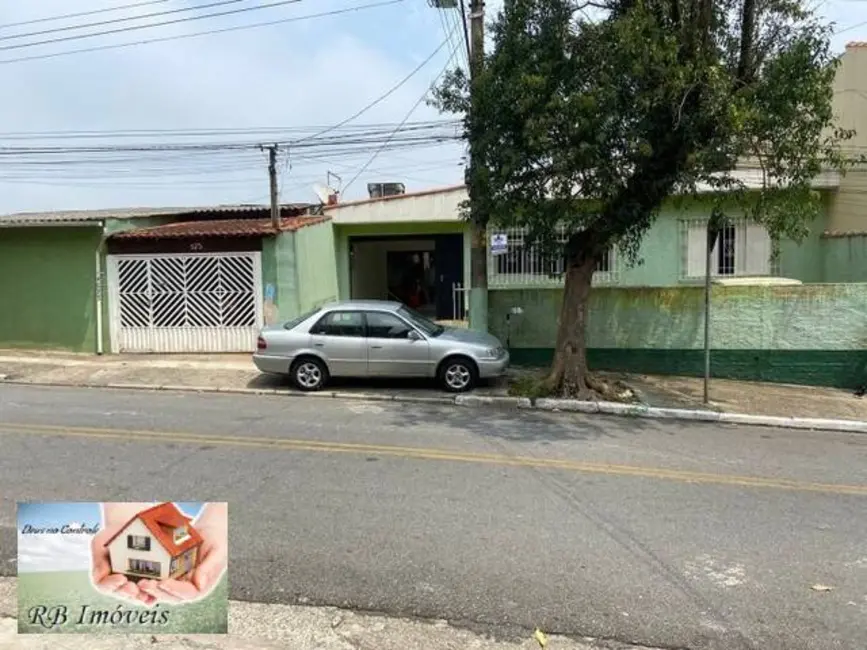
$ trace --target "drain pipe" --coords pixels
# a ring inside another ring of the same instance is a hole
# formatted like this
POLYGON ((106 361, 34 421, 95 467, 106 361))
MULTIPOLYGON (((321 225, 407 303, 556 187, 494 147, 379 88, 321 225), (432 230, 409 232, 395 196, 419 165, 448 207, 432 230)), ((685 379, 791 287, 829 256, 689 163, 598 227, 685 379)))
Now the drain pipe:
POLYGON ((104 243, 105 231, 103 222, 100 241, 95 253, 95 288, 96 332, 96 353, 101 356, 104 352, 103 337, 103 278, 101 257, 104 243))

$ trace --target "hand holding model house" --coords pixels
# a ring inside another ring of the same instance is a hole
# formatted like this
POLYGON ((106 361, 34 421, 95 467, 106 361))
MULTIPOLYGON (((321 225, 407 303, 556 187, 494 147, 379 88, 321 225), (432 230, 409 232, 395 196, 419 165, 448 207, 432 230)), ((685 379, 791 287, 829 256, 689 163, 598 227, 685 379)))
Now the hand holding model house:
POLYGON ((104 528, 93 539, 93 581, 98 590, 152 605, 155 601, 178 602, 196 600, 208 594, 219 581, 228 564, 228 509, 226 503, 209 503, 195 522, 184 515, 173 503, 151 504, 117 504, 105 503, 104 507, 104 528))

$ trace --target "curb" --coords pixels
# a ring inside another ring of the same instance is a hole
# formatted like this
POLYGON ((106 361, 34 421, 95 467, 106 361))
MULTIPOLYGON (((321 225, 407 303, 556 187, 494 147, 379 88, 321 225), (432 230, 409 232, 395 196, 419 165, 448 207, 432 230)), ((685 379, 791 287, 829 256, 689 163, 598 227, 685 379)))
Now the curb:
POLYGON ((161 392, 179 392, 259 395, 364 401, 436 404, 466 407, 494 406, 516 408, 521 410, 611 415, 623 417, 698 422, 851 433, 867 433, 867 421, 769 416, 720 412, 708 410, 653 407, 642 404, 632 404, 544 398, 533 400, 527 398, 465 394, 454 396, 422 396, 340 391, 303 392, 270 388, 255 388, 130 384, 120 383, 99 384, 50 382, 34 382, 4 378, 0 374, 0 384, 60 387, 91 388, 161 392))

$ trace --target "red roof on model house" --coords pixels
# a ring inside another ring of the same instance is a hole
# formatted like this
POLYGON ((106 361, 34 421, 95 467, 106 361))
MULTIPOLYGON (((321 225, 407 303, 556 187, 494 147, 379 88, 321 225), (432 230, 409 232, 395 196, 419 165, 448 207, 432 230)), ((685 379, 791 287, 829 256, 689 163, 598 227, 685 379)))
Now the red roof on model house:
POLYGON ((201 544, 203 540, 199 533, 190 525, 192 518, 185 516, 172 502, 165 502, 140 512, 133 517, 114 535, 105 543, 106 547, 127 529, 133 521, 139 518, 157 540, 169 553, 173 557, 201 544), (183 539, 179 545, 174 542, 174 530, 186 524, 189 536, 183 539))

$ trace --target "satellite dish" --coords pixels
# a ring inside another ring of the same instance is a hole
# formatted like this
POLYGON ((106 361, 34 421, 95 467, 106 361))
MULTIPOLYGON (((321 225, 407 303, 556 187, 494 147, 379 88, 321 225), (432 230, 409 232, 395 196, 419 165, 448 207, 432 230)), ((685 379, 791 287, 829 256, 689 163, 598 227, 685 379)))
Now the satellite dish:
POLYGON ((321 203, 325 205, 331 205, 337 202, 338 192, 335 190, 317 183, 313 185, 313 190, 320 200, 321 203))

